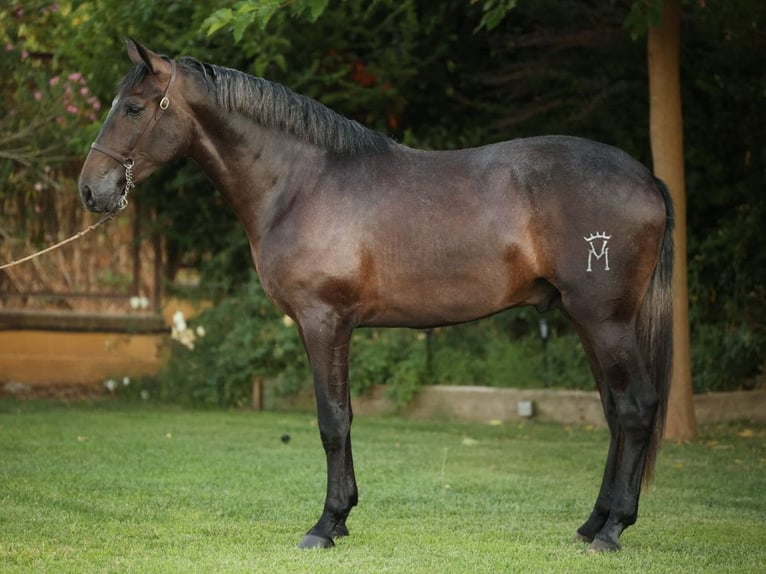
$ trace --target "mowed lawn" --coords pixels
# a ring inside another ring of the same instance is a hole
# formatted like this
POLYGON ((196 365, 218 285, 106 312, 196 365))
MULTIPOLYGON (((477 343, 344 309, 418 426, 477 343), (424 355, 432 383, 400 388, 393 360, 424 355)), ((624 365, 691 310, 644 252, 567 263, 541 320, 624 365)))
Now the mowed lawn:
POLYGON ((193 411, 115 402, 72 405, 10 401, 0 402, 0 572, 153 572, 373 573, 618 572, 766 572, 766 427, 743 424, 701 428, 701 440, 691 445, 666 445, 661 453, 653 485, 642 499, 639 521, 623 535, 623 552, 592 557, 571 536, 591 510, 600 480, 608 438, 605 430, 534 423, 497 425, 418 422, 394 418, 356 419, 353 434, 360 503, 348 521, 352 533, 331 550, 299 551, 295 545, 320 514, 325 488, 325 464, 315 420, 309 415, 244 412, 193 411))

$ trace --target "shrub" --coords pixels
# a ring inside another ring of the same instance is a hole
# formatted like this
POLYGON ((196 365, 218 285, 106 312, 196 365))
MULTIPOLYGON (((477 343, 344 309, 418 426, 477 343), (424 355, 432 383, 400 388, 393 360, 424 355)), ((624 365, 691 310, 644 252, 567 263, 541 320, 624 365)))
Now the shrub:
POLYGON ((496 325, 477 323, 459 327, 460 338, 449 336, 443 337, 441 331, 437 332, 431 374, 433 382, 444 384, 526 388, 550 387, 588 390, 595 388, 582 347, 577 337, 563 329, 554 328, 545 349, 537 334, 532 332, 519 336, 497 333, 496 325))
POLYGON ((228 406, 245 404, 250 401, 253 380, 258 377, 274 381, 279 392, 287 393, 298 390, 310 377, 305 356, 297 331, 290 320, 281 315, 265 295, 256 279, 246 283, 231 296, 205 311, 183 328, 175 324, 169 359, 155 381, 156 391, 161 399, 177 400, 184 403, 228 406))

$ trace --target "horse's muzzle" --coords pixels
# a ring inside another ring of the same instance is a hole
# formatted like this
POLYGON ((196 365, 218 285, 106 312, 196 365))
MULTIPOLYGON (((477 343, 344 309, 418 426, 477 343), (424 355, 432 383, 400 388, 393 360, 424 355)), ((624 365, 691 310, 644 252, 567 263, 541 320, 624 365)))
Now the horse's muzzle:
POLYGON ((102 193, 100 194, 87 183, 81 182, 79 188, 80 197, 84 206, 91 212, 98 213, 112 212, 121 207, 123 194, 119 192, 106 194, 102 193))

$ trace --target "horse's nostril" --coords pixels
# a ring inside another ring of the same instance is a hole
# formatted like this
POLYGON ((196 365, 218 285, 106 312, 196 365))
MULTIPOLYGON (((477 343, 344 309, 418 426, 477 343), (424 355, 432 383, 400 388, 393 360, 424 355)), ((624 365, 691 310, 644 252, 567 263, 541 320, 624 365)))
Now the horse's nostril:
POLYGON ((81 198, 83 202, 88 208, 92 208, 94 204, 94 199, 92 190, 87 184, 83 184, 80 188, 80 192, 81 198))

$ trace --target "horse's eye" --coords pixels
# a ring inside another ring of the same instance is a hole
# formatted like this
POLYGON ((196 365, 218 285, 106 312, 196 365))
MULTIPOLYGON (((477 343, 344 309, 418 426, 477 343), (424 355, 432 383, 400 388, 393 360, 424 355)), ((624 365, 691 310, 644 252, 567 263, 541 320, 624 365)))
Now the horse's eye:
POLYGON ((139 117, 144 111, 144 107, 140 105, 134 104, 127 104, 126 109, 127 115, 133 118, 139 117))

